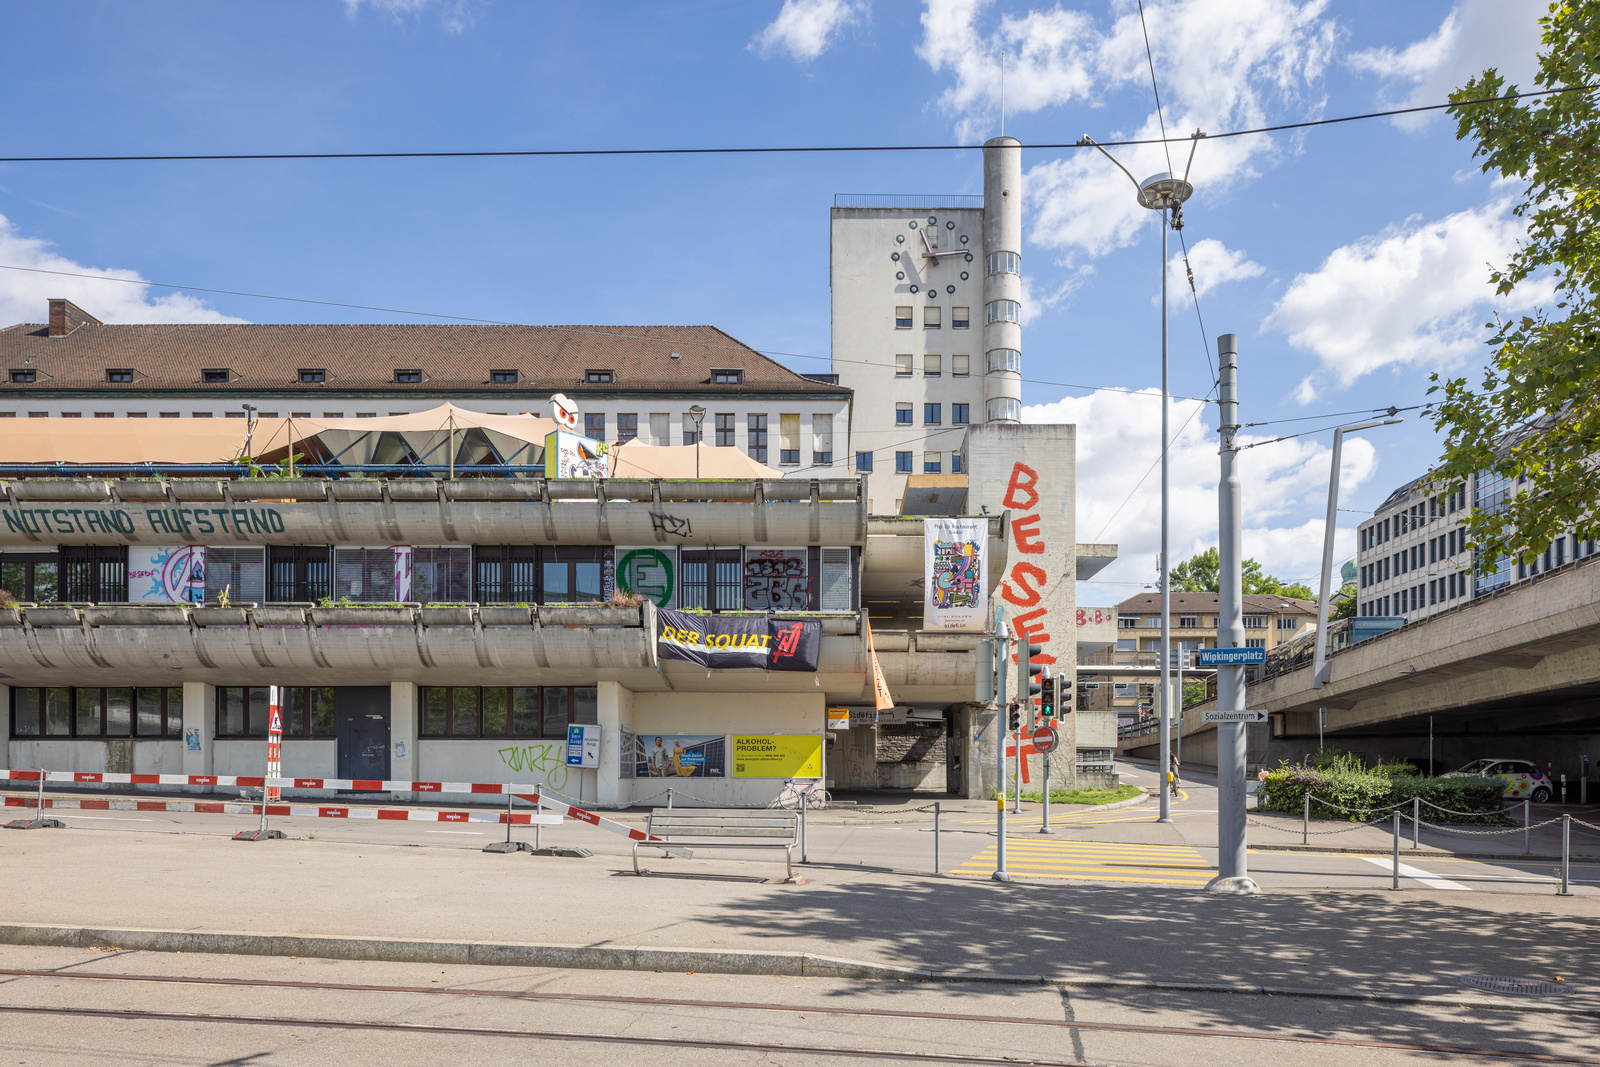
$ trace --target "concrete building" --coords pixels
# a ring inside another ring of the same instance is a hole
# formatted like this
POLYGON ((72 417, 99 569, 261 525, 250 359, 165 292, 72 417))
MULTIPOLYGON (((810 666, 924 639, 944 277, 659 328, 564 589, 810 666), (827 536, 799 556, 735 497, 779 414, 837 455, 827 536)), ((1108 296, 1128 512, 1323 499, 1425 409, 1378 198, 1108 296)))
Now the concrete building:
POLYGON ((106 325, 66 299, 53 299, 46 323, 23 323, 0 329, 0 418, 247 418, 247 404, 261 418, 327 419, 376 417, 417 412, 445 402, 484 413, 547 415, 550 396, 564 394, 581 408, 580 434, 608 442, 640 441, 652 445, 708 444, 742 449, 754 459, 786 473, 848 476, 849 389, 795 373, 712 326, 642 326, 175 324, 106 325))
MULTIPOLYGON (((995 138, 984 146, 984 196, 837 196, 831 215, 832 369, 839 383, 855 392, 850 444, 855 471, 866 474, 873 513, 924 513, 908 503, 908 487, 922 479, 964 475, 962 445, 968 426, 1021 422, 1021 144, 1012 138, 995 138)), ((958 479, 922 483, 943 491, 946 509, 966 482, 958 479)))

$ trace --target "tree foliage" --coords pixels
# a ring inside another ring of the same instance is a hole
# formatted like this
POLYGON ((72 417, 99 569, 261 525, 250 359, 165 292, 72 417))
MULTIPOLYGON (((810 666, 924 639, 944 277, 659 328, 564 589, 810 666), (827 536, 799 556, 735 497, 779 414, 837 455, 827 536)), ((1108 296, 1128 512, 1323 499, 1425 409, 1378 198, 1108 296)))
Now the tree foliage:
MULTIPOLYGON (((1220 555, 1217 547, 1214 546, 1173 567, 1169 574, 1170 588, 1177 592, 1220 592, 1220 555)), ((1260 563, 1252 559, 1245 559, 1241 565, 1243 593, 1270 595, 1314 601, 1318 596, 1304 583, 1287 584, 1272 575, 1265 574, 1260 563)))
POLYGON ((1489 280, 1501 296, 1553 287, 1554 306, 1491 321, 1493 357, 1479 384, 1433 375, 1434 419, 1446 442, 1438 473, 1441 491, 1486 470, 1510 479, 1505 500, 1472 510, 1467 521, 1469 535, 1490 560, 1509 555, 1530 558, 1566 532, 1593 538, 1600 504, 1600 471, 1594 461, 1600 439, 1600 312, 1595 303, 1600 264, 1600 110, 1593 89, 1600 81, 1600 5, 1592 0, 1566 0, 1553 4, 1546 17, 1536 82, 1541 89, 1587 88, 1526 100, 1503 99, 1518 90, 1491 68, 1451 95, 1452 102, 1497 98, 1458 110, 1458 139, 1474 141, 1485 172, 1497 172, 1522 189, 1514 213, 1527 222, 1527 239, 1504 266, 1490 268, 1489 280))

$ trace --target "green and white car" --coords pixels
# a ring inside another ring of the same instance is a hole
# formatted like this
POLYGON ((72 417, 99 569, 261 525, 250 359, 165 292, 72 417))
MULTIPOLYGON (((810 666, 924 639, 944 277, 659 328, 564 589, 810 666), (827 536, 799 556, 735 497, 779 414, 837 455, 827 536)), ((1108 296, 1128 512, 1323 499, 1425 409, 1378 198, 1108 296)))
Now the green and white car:
POLYGON ((1551 800, 1552 792, 1548 776, 1534 763, 1526 760, 1485 758, 1474 761, 1453 772, 1447 773, 1443 777, 1475 776, 1501 779, 1506 783, 1504 796, 1509 799, 1529 799, 1536 803, 1543 803, 1551 800))

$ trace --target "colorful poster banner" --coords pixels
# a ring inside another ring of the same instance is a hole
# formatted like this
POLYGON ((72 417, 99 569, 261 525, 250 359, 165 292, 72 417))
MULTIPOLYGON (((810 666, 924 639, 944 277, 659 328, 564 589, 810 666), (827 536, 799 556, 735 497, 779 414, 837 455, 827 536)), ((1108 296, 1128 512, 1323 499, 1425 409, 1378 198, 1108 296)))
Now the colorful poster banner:
POLYGON ((986 587, 987 561, 987 518, 924 518, 925 581, 924 629, 982 630, 987 628, 988 609, 986 587))
POLYGON ((146 546, 130 546, 128 553, 128 592, 130 600, 140 602, 185 603, 203 603, 205 595, 205 546, 150 547, 146 546))
POLYGON ((546 435, 544 459, 547 478, 605 479, 609 474, 609 463, 603 443, 564 431, 554 431, 546 435))
POLYGON ((821 625, 819 621, 695 614, 662 608, 659 612, 658 653, 661 657, 682 660, 715 669, 757 669, 773 671, 816 671, 821 643, 821 625))
POLYGON ((724 735, 648 734, 623 733, 621 737, 621 757, 620 776, 625 778, 726 778, 726 739, 724 735))
POLYGON ((729 738, 732 752, 732 778, 821 778, 823 737, 806 735, 779 735, 775 736, 733 736, 729 738))

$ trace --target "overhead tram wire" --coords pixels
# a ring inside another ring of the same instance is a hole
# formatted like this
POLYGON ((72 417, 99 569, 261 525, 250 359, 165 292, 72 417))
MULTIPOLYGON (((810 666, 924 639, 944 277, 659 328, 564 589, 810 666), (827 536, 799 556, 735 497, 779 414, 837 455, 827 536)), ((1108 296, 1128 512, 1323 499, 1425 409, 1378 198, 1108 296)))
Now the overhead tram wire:
MULTIPOLYGON (((706 155, 811 154, 828 153, 958 151, 981 151, 982 145, 950 144, 881 145, 655 148, 542 149, 434 151, 223 153, 0 157, 0 163, 240 161, 369 159, 412 159, 706 155)), ((1463 101, 1392 109, 1324 119, 1310 120, 1208 134, 1208 139, 1229 138, 1335 125, 1344 123, 1592 90, 1596 85, 1578 85, 1463 101)), ((1102 148, 1189 142, 1192 138, 1161 138, 1097 141, 1102 148)), ((1077 143, 1023 145, 1027 150, 1064 150, 1088 147, 1077 143)))
MULTIPOLYGON (((474 324, 504 326, 523 326, 546 331, 639 340, 641 335, 595 328, 522 323, 441 313, 426 312, 309 298, 286 296, 91 274, 5 264, 0 264, 0 269, 123 284, 149 286, 206 293, 299 303, 427 318, 445 319, 474 324)), ((782 357, 876 366, 888 366, 868 360, 844 360, 831 357, 739 346, 696 342, 696 347, 743 352, 752 350, 769 357, 782 357)), ((1026 383, 1081 390, 1119 392, 1139 396, 1154 396, 1144 390, 1126 387, 1060 382, 1023 378, 1026 383)), ((1209 397, 1175 397, 1177 399, 1213 402, 1209 397)))

